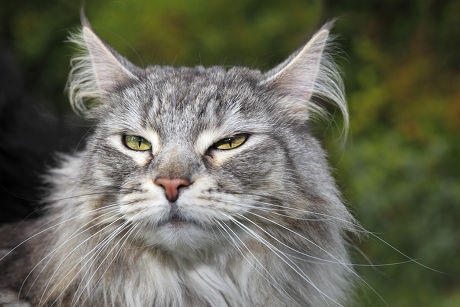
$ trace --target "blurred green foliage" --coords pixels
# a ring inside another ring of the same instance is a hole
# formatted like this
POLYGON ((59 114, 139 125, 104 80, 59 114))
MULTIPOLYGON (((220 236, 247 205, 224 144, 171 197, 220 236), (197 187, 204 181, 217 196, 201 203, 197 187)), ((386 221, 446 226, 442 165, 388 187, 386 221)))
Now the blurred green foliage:
MULTIPOLYGON (((407 260, 395 248, 428 266, 445 273, 434 272, 415 263, 373 267, 356 267, 360 274, 390 306, 460 306, 460 161, 460 60, 460 1, 452 0, 331 1, 256 0, 208 1, 93 0, 86 3, 86 13, 94 28, 102 38, 138 65, 153 63, 175 65, 243 65, 265 69, 275 65, 307 40, 308 36, 326 21, 338 16, 334 32, 344 54, 339 60, 344 72, 351 117, 351 132, 346 147, 338 150, 334 133, 327 133, 323 142, 331 151, 331 160, 347 203, 362 224, 394 247, 372 237, 365 237, 357 244, 361 252, 355 252, 354 263, 367 263, 366 257, 376 265, 407 260)), ((6 48, 25 74, 25 86, 37 97, 62 110, 67 110, 67 101, 63 93, 72 47, 64 43, 68 31, 78 26, 80 1, 50 0, 44 1, 24 0, 20 2, 8 0, 0 3, 0 43, 6 48)), ((384 305, 371 288, 358 282, 356 306, 384 305)))

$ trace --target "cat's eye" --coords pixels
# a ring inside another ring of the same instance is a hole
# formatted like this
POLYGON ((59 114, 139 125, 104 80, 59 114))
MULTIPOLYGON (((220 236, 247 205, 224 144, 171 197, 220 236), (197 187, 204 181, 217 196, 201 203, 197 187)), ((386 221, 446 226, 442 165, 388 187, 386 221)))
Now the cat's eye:
POLYGON ((236 148, 244 144, 248 137, 248 134, 237 134, 239 135, 232 136, 221 140, 212 145, 212 149, 224 150, 228 150, 236 148))
POLYGON ((130 149, 138 151, 145 151, 151 149, 152 146, 150 142, 143 138, 139 136, 131 135, 127 135, 123 136, 124 144, 130 149))

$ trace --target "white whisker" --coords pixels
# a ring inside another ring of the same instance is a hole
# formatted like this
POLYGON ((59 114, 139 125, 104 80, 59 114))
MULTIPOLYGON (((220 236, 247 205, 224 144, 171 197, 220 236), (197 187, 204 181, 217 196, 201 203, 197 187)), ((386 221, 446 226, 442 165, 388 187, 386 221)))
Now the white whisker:
POLYGON ((265 267, 257 258, 246 245, 239 237, 229 226, 222 223, 216 221, 217 225, 221 227, 227 234, 232 241, 235 248, 239 251, 241 255, 247 262, 253 268, 276 290, 284 292, 285 295, 295 303, 298 304, 286 291, 278 282, 275 278, 265 267), (233 233, 235 237, 248 252, 261 268, 267 273, 270 278, 269 280, 254 264, 253 266, 252 262, 244 254, 240 247, 238 245, 233 239, 229 232, 224 228, 224 226, 231 232, 233 233), (272 281, 275 282, 276 286, 272 284, 272 281))
MULTIPOLYGON (((359 224, 348 221, 342 218, 318 212, 317 212, 284 206, 263 202, 257 201, 266 205, 296 211, 314 215, 322 216, 337 220, 344 223, 348 224, 353 227, 358 229, 354 231, 360 231, 368 235, 373 237, 386 245, 398 253, 405 258, 410 262, 413 262, 429 270, 439 273, 444 274, 444 272, 435 269, 428 266, 409 256, 398 249, 374 233, 369 231, 359 224)), ((399 263, 405 263, 404 261, 399 263)))
MULTIPOLYGON (((91 220, 76 230, 72 235, 72 236, 55 248, 38 262, 31 270, 23 281, 18 293, 18 297, 19 297, 26 282, 29 277, 33 272, 45 259, 49 257, 59 249, 69 242, 70 240, 99 225, 111 219, 111 218, 99 222, 81 232, 79 231, 94 221, 91 220)), ((41 274, 45 269, 51 260, 52 256, 43 267, 41 271, 37 275, 34 280, 29 287, 29 289, 26 294, 27 297, 31 289, 41 274)), ((118 210, 113 209, 110 211, 105 213, 98 216, 98 218, 110 214, 112 214, 118 210)), ((106 210, 112 208, 103 207, 105 208, 99 208, 106 210)), ((103 210, 96 210, 101 211, 103 210)), ((97 211, 93 210, 91 211, 97 211)))
MULTIPOLYGON (((43 297, 46 292, 51 281, 52 280, 59 269, 72 254, 73 252, 85 243, 92 239, 92 238, 112 225, 123 218, 120 217, 118 218, 102 228, 81 242, 70 251, 64 259, 62 259, 58 266, 55 269, 53 273, 49 278, 44 288, 43 293, 41 297, 39 302, 39 306, 40 306, 43 299, 43 297)), ((58 283, 54 288, 57 288, 57 285, 59 285, 67 276, 70 272, 66 274, 66 275, 62 277, 62 281, 58 283)), ((89 253, 88 253, 84 256, 86 257, 89 253)), ((48 296, 48 298, 51 294, 51 292, 48 296)))
MULTIPOLYGON (((386 301, 383 298, 380 294, 361 277, 352 269, 347 264, 342 261, 341 261, 335 256, 331 253, 320 246, 312 240, 292 230, 287 227, 269 219, 254 213, 250 213, 255 215, 280 227, 300 237, 313 245, 325 253, 344 267, 350 273, 355 276, 377 295, 382 302, 387 305, 386 301)), ((255 225, 259 228, 260 226, 245 217, 244 218, 250 221, 255 225)), ((288 248, 293 249, 291 248, 286 245, 288 248)), ((320 259, 322 258, 317 258, 320 259)))
MULTIPOLYGON (((102 274, 101 273, 99 278, 95 283, 95 285, 97 285, 106 273, 110 267, 112 263, 116 260, 119 254, 128 240, 129 239, 129 235, 131 235, 136 229, 136 226, 134 226, 124 235, 121 237, 117 244, 118 245, 123 239, 123 242, 119 248, 119 249, 116 254, 112 257, 112 259, 102 274)), ((77 303, 84 291, 84 289, 88 287, 92 279, 97 272, 98 270, 106 260, 108 257, 116 247, 116 245, 114 245, 114 246, 107 254, 107 255, 100 263, 88 280, 86 284, 82 289, 81 292, 75 300, 72 306, 76 306, 77 303)), ((88 298, 88 296, 86 296, 84 301, 80 304, 83 305, 88 298)), ((78 287, 76 292, 74 293, 78 293, 78 287)), ((138 232, 140 230, 138 229, 137 229, 138 232)))
MULTIPOLYGON (((55 299, 51 305, 52 307, 64 293, 65 290, 71 285, 75 278, 79 277, 79 273, 86 267, 91 268, 91 265, 88 265, 89 262, 97 257, 99 253, 95 253, 98 251, 102 251, 119 233, 123 231, 124 227, 129 223, 126 222, 120 226, 112 233, 106 237, 82 257, 80 259, 72 268, 73 270, 76 266, 80 266, 79 270, 75 273, 74 273, 72 278, 63 289, 59 295, 55 299), (89 255, 90 257, 82 264, 82 263, 89 255)), ((64 277, 65 277, 72 271, 70 270, 64 277)), ((54 293, 50 290, 50 294, 54 293)), ((45 303, 48 299, 47 297, 45 303)))
MULTIPOLYGON (((283 262, 289 267, 298 275, 315 289, 322 297, 327 298, 332 302, 339 306, 344 306, 342 305, 319 289, 305 273, 281 251, 274 246, 252 230, 232 217, 228 216, 229 220, 230 219, 242 229, 262 243, 268 248, 283 262)), ((325 301, 328 305, 330 304, 326 301, 325 301)))

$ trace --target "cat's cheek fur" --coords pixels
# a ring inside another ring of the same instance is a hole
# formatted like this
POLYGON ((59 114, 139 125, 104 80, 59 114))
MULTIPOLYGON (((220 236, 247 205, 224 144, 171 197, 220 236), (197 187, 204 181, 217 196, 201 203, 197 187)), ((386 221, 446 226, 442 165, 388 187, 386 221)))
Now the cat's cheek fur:
POLYGON ((282 150, 276 142, 267 137, 255 146, 250 147, 246 150, 242 150, 239 155, 231 159, 226 160, 220 167, 219 172, 219 182, 225 187, 233 192, 246 193, 255 193, 258 191, 264 191, 269 190, 273 192, 279 191, 284 189, 282 180, 285 175, 286 161, 282 150), (269 156, 270 163, 266 163, 269 156))

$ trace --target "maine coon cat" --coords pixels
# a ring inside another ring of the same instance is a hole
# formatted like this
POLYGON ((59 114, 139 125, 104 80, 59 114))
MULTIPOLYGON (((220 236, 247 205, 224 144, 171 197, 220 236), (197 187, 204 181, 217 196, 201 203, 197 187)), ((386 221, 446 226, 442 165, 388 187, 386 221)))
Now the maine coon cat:
POLYGON ((347 303, 354 274, 346 249, 346 235, 353 231, 354 220, 343 204, 329 169, 324 151, 309 129, 312 116, 324 113, 324 103, 333 103, 340 109, 346 122, 348 117, 341 79, 328 53, 330 23, 320 29, 308 43, 275 68, 266 72, 246 68, 150 66, 146 68, 136 67, 101 40, 84 19, 81 31, 70 38, 83 52, 73 59, 68 85, 71 106, 95 125, 83 151, 61 156, 59 166, 50 170, 45 179, 49 187, 46 214, 37 221, 0 227, 0 289, 9 295, 13 293, 35 306, 339 306, 347 303))

